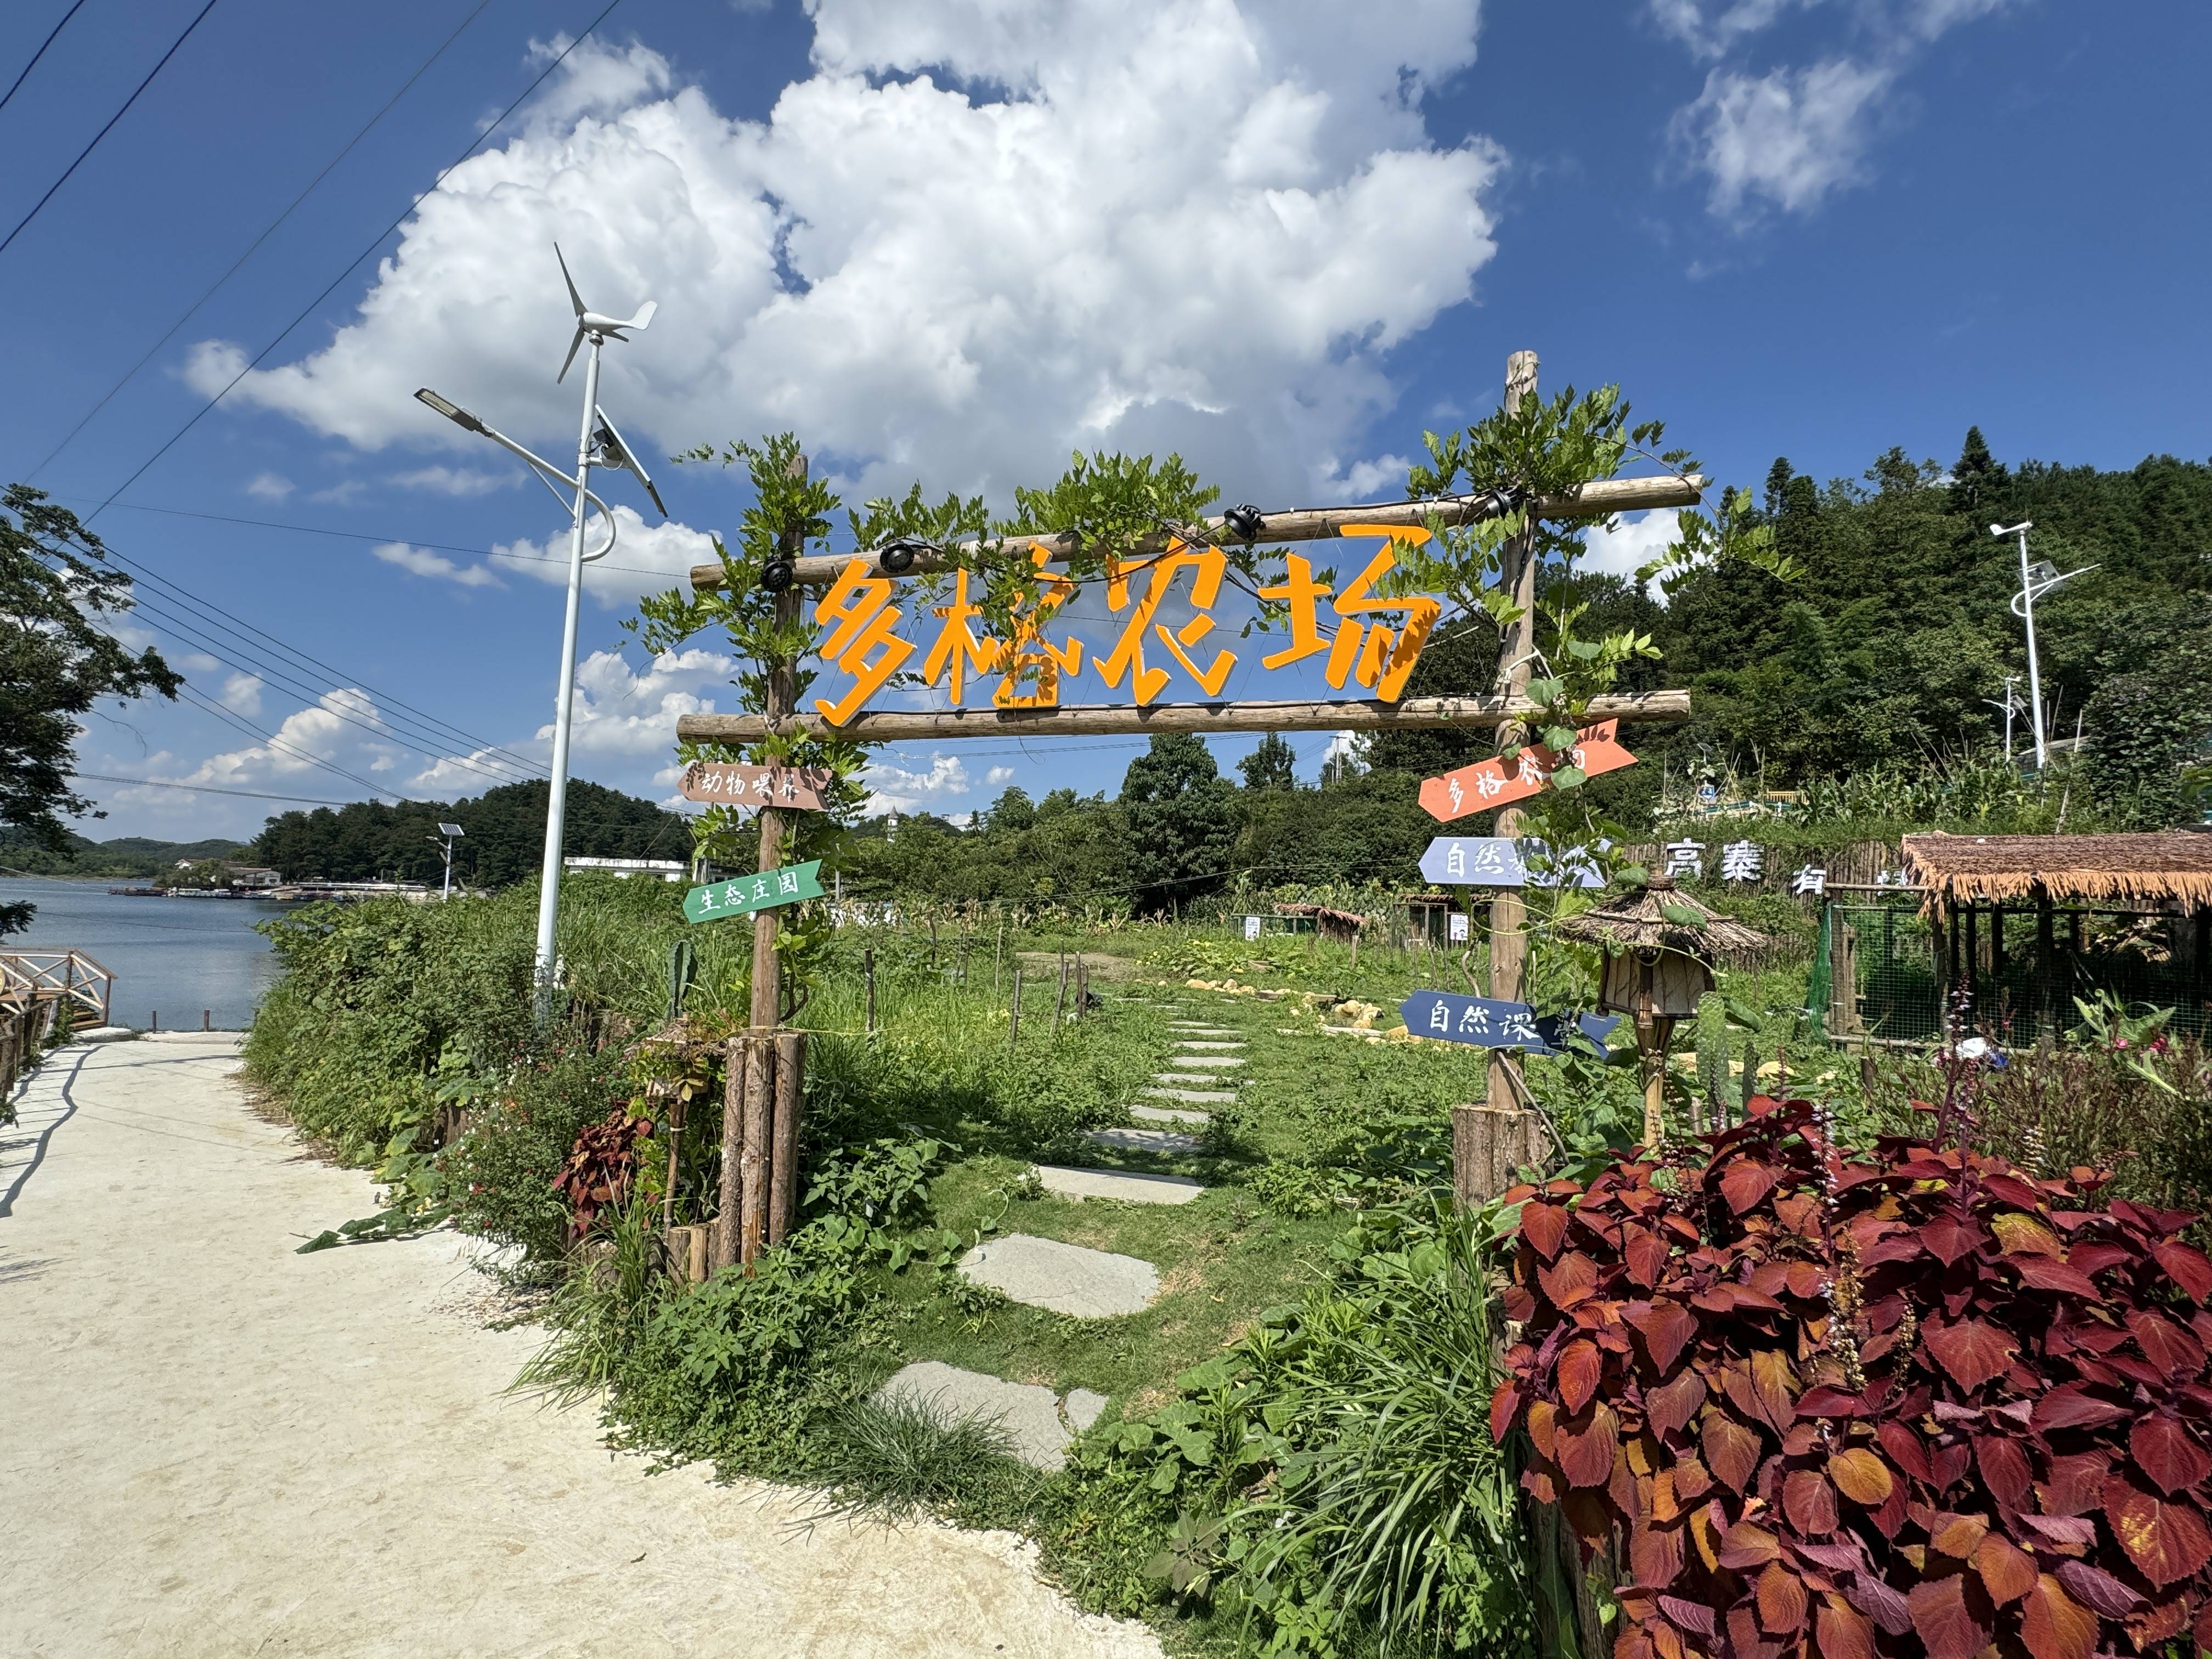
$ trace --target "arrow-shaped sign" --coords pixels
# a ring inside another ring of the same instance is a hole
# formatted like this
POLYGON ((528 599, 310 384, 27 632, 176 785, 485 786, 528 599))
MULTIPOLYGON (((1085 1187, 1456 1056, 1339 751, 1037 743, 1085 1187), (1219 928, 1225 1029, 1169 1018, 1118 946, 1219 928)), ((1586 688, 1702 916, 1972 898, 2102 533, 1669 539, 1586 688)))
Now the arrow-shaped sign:
POLYGON ((690 889, 683 902, 687 920, 694 923, 757 912, 824 896, 818 878, 819 860, 728 879, 690 889))
MULTIPOLYGON (((1537 1016, 1528 1005, 1448 993, 1419 991, 1400 1006, 1407 1030, 1418 1036, 1491 1048, 1516 1048, 1537 1055, 1556 1055, 1564 1052, 1567 1023, 1566 1016, 1537 1016)), ((1621 1017, 1583 1014, 1574 1017, 1574 1025, 1602 1051, 1621 1017)))
POLYGON ((1581 730, 1577 744, 1562 758, 1540 744, 1527 744, 1513 763, 1494 757, 1422 782, 1419 802, 1432 817, 1444 822, 1526 799, 1550 787, 1551 774, 1561 763, 1577 766, 1587 775, 1594 776, 1632 764, 1637 758, 1615 741, 1616 720, 1581 730))
POLYGON ((1531 860, 1542 866, 1546 858, 1544 844, 1535 837, 1525 838, 1517 844, 1508 837, 1446 836, 1434 839, 1419 863, 1425 879, 1437 885, 1526 886, 1550 887, 1561 884, 1563 875, 1586 890, 1606 885, 1595 860, 1581 848, 1574 849, 1554 867, 1530 870, 1531 860))
POLYGON ((822 791, 835 781, 833 773, 827 768, 805 769, 726 763, 694 763, 684 773, 678 788, 686 799, 735 805, 773 806, 791 810, 824 810, 822 791))

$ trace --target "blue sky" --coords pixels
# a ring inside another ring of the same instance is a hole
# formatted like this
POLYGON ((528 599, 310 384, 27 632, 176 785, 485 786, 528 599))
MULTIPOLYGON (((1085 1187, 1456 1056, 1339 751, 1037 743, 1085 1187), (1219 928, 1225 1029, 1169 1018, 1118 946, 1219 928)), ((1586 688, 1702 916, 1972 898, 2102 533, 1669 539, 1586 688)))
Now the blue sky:
MULTIPOLYGON (((1228 497, 1271 507, 1396 495, 1421 433, 1492 408, 1507 351, 1536 348, 1546 387, 1614 381, 1722 479, 1755 483, 1778 453, 1815 475, 1856 474, 1892 443, 1948 462, 1974 422, 1999 455, 2124 467, 2156 451, 2205 457, 2207 168, 2197 82, 2212 55, 2212 10, 2175 0, 2095 9, 2040 0, 1656 0, 1346 6, 1312 0, 825 0, 736 5, 623 0, 500 126, 497 118, 605 3, 337 8, 220 0, 138 100, 0 257, 16 393, 0 411, 0 473, 48 489, 155 579, 134 625, 189 671, 196 701, 101 711, 81 747, 86 773, 196 787, 87 783, 111 814, 91 834, 248 834, 285 799, 469 794, 541 767, 550 747, 562 523, 520 470, 409 400, 425 380, 551 454, 568 453, 579 387, 552 383, 568 332, 552 239, 602 310, 659 301, 651 330, 610 352, 605 406, 649 454, 791 426, 853 499, 916 479, 1008 503, 1015 483, 1048 482, 1072 448, 1180 449, 1228 497), (262 364, 210 410, 208 398, 272 342, 262 364)), ((665 797, 676 714, 732 702, 714 646, 650 663, 617 629, 637 592, 667 584, 744 505, 735 479, 711 468, 659 466, 669 526, 624 477, 605 494, 635 510, 585 605, 577 774, 665 797)), ((0 235, 26 213, 191 21, 205 0, 86 0, 1 113, 0 235)), ((959 813, 1012 783, 1113 789, 1134 744, 894 750, 876 772, 882 800, 959 813)), ((0 90, 68 10, 68 0, 19 0, 0 46, 0 90)), ((1631 563, 1660 527, 1631 523, 1593 556, 1631 563)))

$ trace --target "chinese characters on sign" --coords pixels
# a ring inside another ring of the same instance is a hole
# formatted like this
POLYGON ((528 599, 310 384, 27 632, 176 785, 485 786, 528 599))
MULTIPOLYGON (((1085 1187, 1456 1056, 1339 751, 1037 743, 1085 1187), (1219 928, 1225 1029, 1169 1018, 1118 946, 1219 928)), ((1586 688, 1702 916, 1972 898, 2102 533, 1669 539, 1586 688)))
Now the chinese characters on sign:
MULTIPOLYGON (((1434 597, 1382 592, 1396 567, 1399 546, 1420 546, 1431 534, 1422 527, 1346 526, 1342 537, 1383 536, 1386 545, 1340 588, 1315 572, 1306 556, 1289 555, 1283 582, 1257 590, 1258 597, 1280 607, 1289 643, 1260 659, 1269 670, 1320 657, 1329 686, 1341 691, 1352 681, 1387 702, 1399 699, 1443 608, 1434 597), (1323 631, 1323 606, 1335 626, 1323 631)), ((1209 699, 1221 696, 1239 654, 1218 644, 1213 608, 1229 573, 1225 550, 1175 540, 1160 554, 1107 562, 1106 596, 1120 631, 1108 649, 1089 651, 1091 665, 1109 690, 1127 689, 1138 707, 1151 707, 1180 672, 1209 699), (1178 625, 1170 619, 1182 608, 1194 613, 1178 625)), ((1081 672, 1087 649, 1081 638, 1048 638, 1048 628, 1077 591, 1074 580, 1045 573, 1048 550, 1033 542, 1031 557, 1041 578, 1037 594, 1016 613, 1012 641, 981 636, 973 626, 983 610, 969 600, 969 572, 955 572, 950 604, 933 606, 935 635, 922 658, 920 678, 963 706, 971 678, 1000 677, 991 702, 1000 708, 1058 707, 1063 681, 1081 672)), ((841 696, 816 700, 815 708, 832 726, 846 725, 922 647, 896 632, 905 616, 894 602, 895 583, 854 558, 814 606, 820 656, 852 680, 841 696)))
POLYGON ((1826 872, 1824 867, 1814 866, 1808 864, 1801 867, 1793 877, 1791 882, 1791 891, 1796 896, 1824 896, 1826 872))
POLYGON ((1763 871, 1763 852, 1757 844, 1747 840, 1729 843, 1723 848, 1721 878, 1727 882, 1758 881, 1763 871))
POLYGON ((716 763, 697 763, 686 769, 679 790, 686 799, 738 806, 772 806, 790 810, 823 811, 822 791, 834 781, 829 769, 805 769, 716 763))
MULTIPOLYGON (((1448 993, 1419 991, 1400 1006, 1407 1030, 1418 1036, 1491 1048, 1518 1048, 1538 1056, 1564 1053, 1569 1024, 1565 1016, 1537 1016, 1528 1005, 1448 993)), ((1574 1018, 1573 1025, 1602 1050, 1620 1018, 1583 1014, 1574 1018)))
POLYGON ((1666 860, 1663 873, 1671 878, 1698 878, 1702 876, 1705 843, 1686 839, 1677 842, 1667 844, 1664 849, 1666 860))
POLYGON ((1541 744, 1525 744, 1514 762, 1509 763, 1501 757, 1492 758, 1424 781, 1419 788, 1419 805, 1443 823, 1528 798, 1550 787, 1552 772, 1562 763, 1573 765, 1592 777, 1632 764, 1637 758, 1614 740, 1618 721, 1611 720, 1580 731, 1577 742, 1565 757, 1557 757, 1541 744))
POLYGON ((1257 915, 1246 915, 1243 918, 1243 939, 1249 942, 1257 941, 1261 936, 1262 918, 1257 915))
POLYGON ((695 923, 756 912, 825 896, 818 879, 819 860, 795 866, 732 878, 693 888, 685 895, 684 908, 687 921, 695 923))
POLYGON ((1469 928, 1470 918, 1465 912, 1453 912, 1448 917, 1448 942, 1454 943, 1468 942, 1470 937, 1469 928))
POLYGON ((1594 859, 1582 848, 1572 849, 1552 867, 1547 864, 1542 842, 1531 837, 1516 845, 1510 837, 1439 837, 1432 842, 1419 863, 1424 878, 1435 884, 1515 887, 1558 885, 1565 876, 1583 888, 1601 887, 1605 884, 1594 859), (1531 860, 1540 867, 1531 871, 1531 860))

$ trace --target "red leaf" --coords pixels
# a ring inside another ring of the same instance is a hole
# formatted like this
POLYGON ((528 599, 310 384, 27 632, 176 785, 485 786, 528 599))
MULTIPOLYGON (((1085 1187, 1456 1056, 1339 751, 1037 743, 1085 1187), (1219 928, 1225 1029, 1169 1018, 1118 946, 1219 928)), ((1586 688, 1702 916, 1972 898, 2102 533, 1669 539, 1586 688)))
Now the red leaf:
POLYGON ((2191 1504, 2165 1501, 2124 1474, 2115 1474, 2106 1480, 2103 1514, 2131 1562, 2155 1585, 2161 1587, 2195 1574, 2212 1556, 2212 1534, 2208 1534, 2205 1522, 2191 1504))
POLYGON ((1992 1628, 1970 1605, 1964 1575, 1957 1575, 1923 1582, 1913 1586, 1907 1598, 1914 1628, 1925 1647, 1927 1659, 1972 1659, 1990 1641, 1992 1628))
POLYGON ((1827 1465, 1828 1474, 1842 1494, 1863 1506, 1870 1508, 1880 1504, 1890 1496, 1894 1480, 1887 1466, 1875 1452, 1863 1447, 1853 1447, 1830 1456, 1827 1465))
POLYGON ((2033 1473, 2026 1453, 2019 1442, 2005 1436, 1985 1435, 1973 1437, 1974 1453, 1984 1483, 2002 1504, 2015 1510, 2027 1507, 2033 1494, 2033 1473))
POLYGON ((1603 1361, 1596 1344, 1586 1338, 1578 1338, 1566 1344, 1558 1358, 1556 1374, 1562 1401, 1569 1413, 1579 1413, 1595 1395, 1602 1374, 1603 1361))
POLYGON ((2025 1598, 2020 1634, 2033 1659, 2087 1659, 2095 1648, 2099 1624, 2095 1615, 2073 1601, 2054 1577, 2040 1574, 2035 1589, 2025 1598))
POLYGON ((1882 1630, 1893 1636, 1903 1636, 1912 1627, 1907 1598, 1870 1571, 1863 1571, 1856 1575, 1844 1592, 1853 1605, 1873 1619, 1882 1630))
POLYGON ((1930 1548, 1961 1560, 1970 1559, 1988 1534, 1988 1523, 1983 1516, 1946 1513, 1931 1516, 1927 1523, 1930 1548))
POLYGON ((1839 1520, 1834 1489, 1825 1477, 1814 1470, 1799 1470, 1790 1473, 1784 1481, 1783 1506, 1792 1525, 1800 1532, 1817 1538, 1836 1531, 1839 1520))
POLYGON ((2055 1567, 2052 1573, 2076 1601, 2109 1618, 2124 1618, 2144 1606, 2144 1598, 2113 1575, 2083 1561, 2064 1560, 2055 1567))
POLYGON ((1565 1205, 1542 1204, 1532 1200, 1522 1204, 1519 1231, 1547 1263, 1555 1258, 1566 1234, 1570 1215, 1565 1205))
POLYGON ((1873 1626, 1869 1620, 1832 1593, 1826 1597, 1814 1619, 1817 1640, 1822 1659, 1875 1659, 1876 1651, 1873 1626))
POLYGON ((1869 1268, 1891 1262, 1911 1260, 1927 1254, 1917 1231, 1909 1231, 1894 1234, 1882 1240, 1862 1254, 1861 1267, 1869 1268))
POLYGON ((2041 1255, 2029 1255, 2008 1257, 2008 1263, 2017 1271, 2025 1284, 2034 1289, 2064 1292, 2094 1298, 2102 1297, 2096 1285, 2080 1270, 2066 1263, 2041 1255))
POLYGON ((2184 1243, 2171 1241, 2153 1245, 2151 1254, 2171 1279, 2191 1300, 2202 1304, 2212 1297, 2212 1260, 2202 1251, 2184 1243))
POLYGON ((1646 1390, 1644 1397, 1647 1420, 1652 1431, 1663 1436, 1671 1434, 1687 1425, 1706 1398, 1707 1388, 1701 1376, 1693 1370, 1686 1368, 1665 1385, 1646 1390))
POLYGON ((1490 1423, 1494 1442, 1502 1443, 1520 1408, 1521 1395, 1517 1383, 1510 1380, 1501 1385, 1494 1394, 1490 1413, 1490 1423))
POLYGON ((1780 1558, 1780 1544, 1776 1535, 1748 1520, 1741 1520, 1728 1527, 1717 1553, 1719 1565, 1732 1571, 1741 1571, 1776 1561, 1780 1558))
POLYGON ((1864 1397, 1826 1384, 1819 1384, 1808 1390, 1797 1400, 1796 1413, 1802 1418, 1856 1417, 1866 1414, 1868 1408, 1864 1397))
POLYGON ((1559 1464, 1572 1488, 1603 1486, 1610 1477, 1618 1445, 1618 1419, 1610 1407, 1601 1402, 1592 1408, 1589 1423, 1579 1430, 1563 1420, 1555 1428, 1559 1464))
POLYGON ((1744 1492, 1757 1468, 1760 1449, 1759 1437, 1754 1431, 1732 1419, 1722 1410, 1711 1410, 1705 1417, 1701 1437, 1705 1462, 1714 1474, 1739 1493, 1744 1492))
POLYGON ((1720 1181, 1721 1192, 1735 1213, 1742 1214, 1755 1206, 1780 1182, 1781 1172, 1769 1165, 1747 1158, 1741 1158, 1732 1162, 1720 1181))
POLYGON ((2067 1382, 2048 1391, 2035 1403, 2033 1424, 2039 1430, 2096 1426, 2129 1417, 2130 1412, 2089 1394, 2080 1383, 2067 1382))
POLYGON ((1672 1586, 1683 1571, 1686 1557, 1683 1528, 1678 1527, 1638 1527, 1632 1534, 1630 1544, 1630 1564, 1634 1584, 1655 1589, 1672 1586))
POLYGON ((2125 1322, 2144 1357, 2163 1374, 2169 1376, 2179 1370, 2201 1371, 2205 1363, 2205 1352, 2192 1335, 2174 1322, 2154 1312, 2142 1310, 2130 1314, 2125 1322))
POLYGON ((1795 1399, 1791 1390, 1796 1380, 1786 1356, 1777 1350, 1763 1350, 1752 1356, 1750 1373, 1759 1417, 1780 1436, 1787 1433, 1796 1419, 1795 1399))
POLYGON ((2017 1519, 2044 1539, 2059 1545, 2089 1546, 2096 1541, 2094 1522, 2079 1516, 2053 1516, 2022 1514, 2017 1519))
POLYGON ((1697 1331, 1697 1321, 1677 1303, 1668 1299, 1640 1307, 1632 1305, 1623 1314, 1627 1322, 1644 1340, 1648 1354, 1656 1368, 1663 1375, 1671 1369, 1686 1345, 1697 1331))
POLYGON ((1717 1630, 1716 1615, 1711 1607, 1670 1595, 1661 1595, 1657 1599, 1658 1610, 1669 1622, 1682 1629, 1706 1638, 1713 1638, 1717 1630))
POLYGON ((1636 1284, 1648 1288, 1656 1285, 1668 1262, 1668 1249, 1664 1241, 1655 1232, 1644 1228, 1626 1229, 1623 1257, 1632 1279, 1636 1284))
POLYGON ((1795 1635, 1802 1628, 1808 1612, 1808 1600, 1802 1582, 1778 1561, 1769 1563, 1758 1578, 1755 1593, 1760 1625, 1770 1634, 1785 1637, 1795 1635))
POLYGON ((1948 1326, 1928 1328, 1923 1334, 1923 1342, 1945 1370, 1963 1389, 1973 1389, 2007 1371, 2018 1349, 2011 1338, 1993 1325, 1979 1319, 1966 1319, 1948 1326))
POLYGON ((2102 1506, 2105 1485, 2111 1473, 2111 1458, 2106 1452, 2095 1451, 2051 1457, 2040 1492, 2043 1510, 2048 1514, 2066 1516, 2083 1516, 2102 1506))
POLYGON ((1891 1418, 1876 1427, 1877 1437, 1892 1461, 1907 1474, 1923 1481, 1930 1479, 1931 1472, 1925 1448, 1920 1437, 1908 1425, 1891 1418))
POLYGON ((1790 1294, 1802 1299, 1811 1300, 1821 1297, 1828 1278, 1819 1264, 1808 1261, 1790 1262, 1786 1271, 1785 1280, 1790 1294))
POLYGON ((2130 1432, 2130 1449, 2136 1465, 2162 1492, 2169 1496, 2193 1486, 2212 1473, 2212 1462, 2194 1436, 2176 1419, 2161 1413, 2139 1418, 2130 1432))
POLYGON ((1991 1600, 2001 1607, 2027 1595, 2035 1586, 2038 1576, 2034 1558, 1998 1534, 1991 1533, 1984 1539, 1973 1554, 1973 1568, 1991 1600))
POLYGON ((1595 1293, 1599 1271, 1593 1259, 1579 1252, 1571 1252, 1550 1267, 1539 1268, 1537 1275, 1540 1288, 1554 1305, 1565 1312, 1595 1293))
POLYGON ((1964 1224, 1953 1217, 1944 1216, 1930 1221, 1919 1229, 1919 1238, 1948 1267, 1989 1241, 1979 1228, 1964 1224))

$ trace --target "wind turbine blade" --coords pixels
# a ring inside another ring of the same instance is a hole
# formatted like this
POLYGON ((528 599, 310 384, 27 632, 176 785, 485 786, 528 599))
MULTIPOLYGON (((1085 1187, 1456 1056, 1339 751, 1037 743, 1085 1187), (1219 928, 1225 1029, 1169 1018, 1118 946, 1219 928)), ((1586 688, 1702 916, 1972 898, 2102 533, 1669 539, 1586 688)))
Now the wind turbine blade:
POLYGON ((574 358, 585 337, 586 331, 580 325, 572 338, 571 343, 561 370, 556 378, 556 385, 564 380, 566 373, 572 365, 574 358))
POLYGON ((574 313, 580 319, 584 316, 586 308, 577 290, 565 264, 565 259, 556 243, 556 259, 559 263, 571 301, 574 313))
POLYGON ((648 300, 641 307, 636 314, 623 326, 640 331, 647 329, 657 310, 657 302, 648 300))

